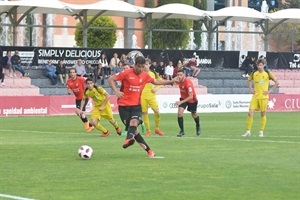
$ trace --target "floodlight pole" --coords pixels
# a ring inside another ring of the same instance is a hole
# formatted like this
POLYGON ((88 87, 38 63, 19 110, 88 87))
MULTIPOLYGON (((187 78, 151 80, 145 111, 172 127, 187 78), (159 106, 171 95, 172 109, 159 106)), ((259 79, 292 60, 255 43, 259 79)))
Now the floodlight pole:
POLYGON ((83 33, 82 31, 83 37, 83 48, 87 48, 87 10, 85 10, 82 12, 83 16, 83 25, 82 23, 83 27, 83 33))

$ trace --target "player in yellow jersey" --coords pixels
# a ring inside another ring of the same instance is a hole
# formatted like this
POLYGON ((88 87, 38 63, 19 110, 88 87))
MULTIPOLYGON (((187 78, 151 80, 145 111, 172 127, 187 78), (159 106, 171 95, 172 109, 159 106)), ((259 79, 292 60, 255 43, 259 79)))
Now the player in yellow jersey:
MULTIPOLYGON (((160 86, 156 86, 151 83, 147 83, 144 88, 141 95, 142 118, 146 129, 145 137, 146 136, 151 136, 150 121, 149 123, 148 107, 149 107, 153 110, 154 114, 155 124, 155 133, 161 136, 164 135, 164 132, 160 130, 160 117, 159 108, 156 97, 156 93, 158 90, 160 86)), ((161 79, 159 75, 155 72, 150 70, 151 59, 146 59, 146 62, 144 70, 152 77, 156 79, 161 79)))
POLYGON ((86 78, 86 85, 87 87, 84 92, 83 99, 81 103, 81 110, 82 110, 86 98, 88 98, 88 97, 92 99, 94 104, 94 107, 91 113, 91 122, 93 126, 101 132, 102 132, 101 137, 106 137, 110 135, 110 134, 109 130, 108 130, 99 123, 102 117, 108 120, 115 128, 118 135, 121 135, 121 130, 116 120, 114 119, 112 110, 111 105, 109 99, 109 95, 102 87, 98 86, 96 86, 92 80, 92 79, 88 78, 87 80, 86 78))
POLYGON ((257 71, 252 72, 252 73, 248 78, 248 86, 250 90, 250 91, 253 95, 250 103, 246 127, 247 130, 245 134, 241 135, 244 137, 247 137, 251 135, 251 130, 253 122, 253 115, 255 110, 260 110, 261 112, 260 126, 259 137, 263 137, 263 131, 264 131, 267 119, 266 116, 266 111, 268 103, 269 95, 279 84, 278 80, 277 79, 273 74, 269 72, 264 70, 265 65, 266 61, 263 59, 258 59, 256 63, 257 65, 257 71), (275 84, 269 89, 269 86, 270 80, 273 80, 275 84), (254 87, 253 89, 252 83, 253 82, 254 87))

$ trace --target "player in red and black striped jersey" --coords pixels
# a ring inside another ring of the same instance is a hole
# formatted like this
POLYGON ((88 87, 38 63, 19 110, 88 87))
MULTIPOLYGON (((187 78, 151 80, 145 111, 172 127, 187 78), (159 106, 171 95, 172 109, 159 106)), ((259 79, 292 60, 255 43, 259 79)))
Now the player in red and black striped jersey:
POLYGON ((177 76, 179 80, 178 84, 180 91, 180 100, 175 102, 178 107, 178 124, 180 128, 180 133, 176 136, 181 137, 185 135, 184 129, 183 116, 183 111, 187 108, 188 111, 191 112, 192 117, 193 117, 196 124, 196 134, 198 137, 201 133, 201 130, 199 117, 197 113, 197 108, 198 102, 196 93, 192 82, 188 77, 187 79, 183 69, 179 69, 177 73, 177 76))
POLYGON ((135 141, 137 141, 143 149, 147 151, 149 158, 153 158, 155 155, 138 131, 137 126, 142 123, 142 113, 140 101, 141 93, 146 83, 152 83, 156 85, 170 85, 174 83, 177 79, 173 80, 160 80, 152 78, 148 73, 144 72, 146 62, 144 57, 138 56, 135 61, 134 67, 123 71, 110 77, 108 80, 109 85, 115 93, 118 98, 119 112, 120 117, 123 122, 126 121, 126 125, 128 128, 127 135, 126 139, 123 144, 123 148, 126 148, 134 144, 135 141), (122 91, 118 90, 115 84, 116 80, 122 82, 122 91))

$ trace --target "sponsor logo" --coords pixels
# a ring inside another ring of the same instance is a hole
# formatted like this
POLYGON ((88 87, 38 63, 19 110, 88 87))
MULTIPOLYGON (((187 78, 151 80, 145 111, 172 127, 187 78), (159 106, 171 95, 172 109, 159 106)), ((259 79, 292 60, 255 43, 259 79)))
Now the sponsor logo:
POLYGON ((276 100, 276 98, 274 98, 268 101, 268 108, 270 109, 274 109, 276 100))
POLYGON ((177 108, 179 107, 175 104, 177 103, 170 103, 169 106, 169 108, 177 108))
POLYGON ((300 103, 299 99, 286 99, 285 102, 285 108, 290 109, 296 109, 294 108, 300 109, 300 103))
POLYGON ((294 54, 293 58, 293 62, 289 62, 290 68, 294 69, 295 68, 300 69, 300 54, 294 54))
POLYGON ((225 107, 228 109, 232 107, 232 102, 229 100, 228 99, 225 103, 225 107))
POLYGON ((163 108, 167 108, 168 106, 167 102, 164 102, 163 104, 163 108))

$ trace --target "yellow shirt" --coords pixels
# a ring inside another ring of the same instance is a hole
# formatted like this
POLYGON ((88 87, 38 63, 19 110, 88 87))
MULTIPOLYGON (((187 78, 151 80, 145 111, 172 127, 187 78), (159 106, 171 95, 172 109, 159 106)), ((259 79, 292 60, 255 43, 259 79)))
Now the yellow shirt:
POLYGON ((249 76, 248 80, 251 81, 253 81, 255 94, 253 94, 253 98, 254 97, 257 99, 268 99, 269 97, 269 95, 264 95, 263 92, 268 91, 269 87, 270 79, 274 79, 275 78, 273 74, 270 72, 268 73, 264 71, 263 72, 255 71, 254 73, 249 76))
MULTIPOLYGON (((88 97, 89 97, 93 100, 95 108, 96 107, 100 107, 103 103, 106 97, 105 95, 106 91, 101 87, 97 87, 97 90, 95 87, 91 90, 87 89, 84 93, 84 97, 83 97, 84 99, 88 97)), ((105 105, 107 106, 110 105, 109 102, 105 105)))
MULTIPOLYGON (((156 87, 158 90, 160 87, 161 86, 156 86, 151 83, 147 83, 144 88, 142 92, 141 98, 151 98, 156 96, 156 93, 154 93, 153 94, 152 89, 156 87)), ((152 78, 156 79, 156 77, 154 73, 155 72, 149 71, 148 73, 152 78)))

